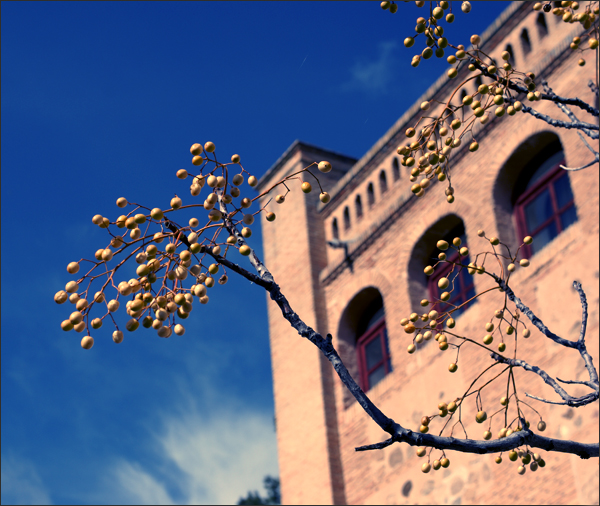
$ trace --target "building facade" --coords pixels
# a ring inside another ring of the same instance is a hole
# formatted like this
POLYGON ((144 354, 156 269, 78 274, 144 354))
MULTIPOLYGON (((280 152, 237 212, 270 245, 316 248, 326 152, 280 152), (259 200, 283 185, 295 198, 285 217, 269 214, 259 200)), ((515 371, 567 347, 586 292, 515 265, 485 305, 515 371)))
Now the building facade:
MULTIPOLYGON (((461 236, 472 252, 489 250, 489 243, 476 235, 479 229, 506 242, 513 252, 526 234, 535 236, 533 248, 527 251, 532 266, 515 270, 510 283, 515 292, 556 333, 570 339, 578 339, 582 309, 571 282, 580 280, 590 302, 586 343, 598 366, 599 228, 598 165, 579 171, 563 171, 559 163, 578 168, 593 159, 574 130, 557 129, 529 115, 496 118, 475 130, 481 148, 472 154, 462 145, 450 159, 456 202, 448 204, 443 194, 448 182, 435 182, 420 199, 411 194, 410 169, 402 165, 395 148, 408 142, 403 132, 417 122, 422 100, 447 100, 456 83, 462 81, 461 74, 455 81, 443 76, 358 160, 296 140, 260 181, 261 190, 316 161, 329 160, 334 170, 318 177, 331 196, 331 202, 322 206, 315 191, 307 195, 295 188, 287 195, 285 205, 277 206, 277 219, 263 228, 264 260, 299 317, 323 335, 332 333, 334 346, 353 375, 381 411, 406 427, 417 430, 422 416, 437 413, 437 404, 461 396, 478 373, 491 364, 489 355, 472 347, 460 354, 458 371, 451 375, 447 366, 456 359, 456 351, 441 351, 433 341, 421 343, 413 356, 406 353, 413 336, 406 335, 400 321, 419 308, 419 300, 437 295, 432 281, 422 271, 435 254, 436 240, 461 236), (347 246, 332 248, 328 242, 347 246)), ((447 451, 451 467, 424 474, 413 446, 395 444, 382 450, 355 452, 357 446, 378 442, 388 437, 362 410, 317 349, 292 329, 271 300, 268 304, 282 500, 284 504, 451 504, 536 503, 598 504, 598 458, 585 461, 569 454, 545 454, 546 468, 519 476, 514 462, 494 463, 495 455, 478 456, 447 451)), ((596 75, 593 62, 581 68, 568 45, 582 27, 531 10, 531 4, 514 2, 482 36, 482 49, 497 60, 505 49, 512 54, 516 68, 535 72, 537 83, 546 78, 558 95, 580 98, 598 107, 597 99, 586 83, 596 75)), ((598 442, 598 403, 579 409, 527 400, 547 421, 546 435, 590 443, 598 442)), ((587 373, 577 352, 555 345, 533 329, 531 339, 519 341, 519 355, 561 378, 585 380, 587 373)), ((456 319, 461 335, 479 339, 502 299, 492 295, 469 305, 456 319)), ((519 370, 514 375, 520 392, 557 400, 557 395, 538 378, 519 370)), ((492 286, 490 277, 465 275, 455 296, 459 302, 492 286)), ((499 399, 506 391, 505 381, 484 388, 480 396, 489 414, 500 408, 499 399)), ((470 403, 463 421, 470 438, 481 439, 486 426, 474 423, 475 405, 470 403)), ((535 102, 535 109, 556 118, 563 114, 552 102, 535 102)), ((598 124, 598 118, 578 110, 580 120, 598 124)), ((575 385, 571 392, 580 396, 586 387, 575 385)), ((531 410, 527 414, 536 425, 539 417, 531 410)), ((501 426, 494 421, 491 432, 495 435, 501 426)), ((478 83, 471 83, 466 89, 473 94, 478 83)), ((465 437, 458 427, 455 437, 465 437)))

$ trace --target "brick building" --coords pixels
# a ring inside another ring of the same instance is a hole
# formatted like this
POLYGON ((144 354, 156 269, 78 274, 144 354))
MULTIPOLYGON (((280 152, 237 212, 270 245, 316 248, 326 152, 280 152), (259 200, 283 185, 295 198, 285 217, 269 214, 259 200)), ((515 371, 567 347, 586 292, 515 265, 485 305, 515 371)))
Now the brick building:
MULTIPOLYGON (((589 301, 587 344, 598 366, 598 230, 599 226, 598 166, 570 173, 557 168, 561 160, 571 167, 580 167, 592 159, 574 130, 556 129, 526 114, 495 119, 475 130, 481 148, 473 154, 461 147, 450 157, 456 201, 448 205, 443 194, 447 183, 434 183, 421 199, 411 195, 410 169, 401 164, 395 148, 406 143, 405 130, 416 123, 422 100, 447 99, 462 74, 455 81, 443 76, 358 160, 296 140, 260 181, 260 190, 315 161, 329 160, 335 169, 319 178, 332 197, 330 204, 320 205, 317 191, 304 196, 296 187, 276 210, 278 220, 263 227, 265 262, 299 317, 323 335, 331 332, 334 344, 350 371, 384 413, 405 426, 417 430, 422 416, 436 412, 438 403, 462 395, 478 372, 490 364, 489 354, 470 348, 460 355, 458 372, 450 374, 447 365, 455 359, 456 351, 441 352, 434 340, 421 344, 414 356, 406 353, 412 336, 406 335, 399 321, 418 309, 420 299, 431 297, 431 282, 422 271, 436 253, 435 242, 444 236, 461 236, 473 253, 490 248, 476 233, 479 228, 506 241, 514 251, 524 235, 535 235, 530 268, 517 268, 510 282, 515 291, 555 333, 574 340, 579 336, 581 309, 572 281, 581 281, 589 301), (335 238, 347 244, 347 249, 327 247, 335 238)), ((300 338, 284 319, 275 303, 268 303, 282 498, 284 504, 402 504, 545 503, 598 504, 598 458, 585 461, 567 454, 546 454, 546 468, 519 476, 514 462, 494 463, 494 455, 477 456, 448 451, 451 467, 423 475, 414 447, 396 444, 379 451, 355 452, 355 447, 388 439, 349 394, 329 364, 312 344, 300 338)), ((515 65, 549 81, 558 95, 576 96, 598 107, 598 102, 586 83, 595 76, 593 61, 581 69, 568 45, 582 27, 531 10, 531 4, 514 2, 482 36, 482 50, 499 60, 501 51, 511 51, 515 65)), ((591 443, 598 441, 598 403, 577 410, 528 400, 547 420, 546 435, 591 443)), ((553 344, 533 329, 530 340, 519 339, 520 356, 561 378, 586 380, 586 372, 578 353, 553 344)), ((457 331, 476 339, 484 336, 483 326, 503 299, 493 296, 478 300, 457 317, 457 331)), ((515 374, 521 398, 525 392, 556 400, 558 396, 538 378, 519 371, 515 374)), ((465 297, 493 286, 489 276, 464 276, 459 296, 465 297)), ((496 411, 507 384, 502 380, 481 391, 488 414, 496 411)), ((474 402, 466 404, 465 426, 471 438, 479 439, 487 426, 474 424, 474 402)), ((537 102, 535 108, 556 118, 562 115, 553 103, 537 102)), ((578 110, 579 119, 597 124, 599 119, 578 110)), ((580 396, 586 387, 576 386, 570 390, 580 396)), ((466 89, 473 93, 478 83, 471 82, 466 89)), ((494 421, 492 431, 495 436, 501 425, 494 421)), ((538 415, 528 413, 537 424, 538 415)))

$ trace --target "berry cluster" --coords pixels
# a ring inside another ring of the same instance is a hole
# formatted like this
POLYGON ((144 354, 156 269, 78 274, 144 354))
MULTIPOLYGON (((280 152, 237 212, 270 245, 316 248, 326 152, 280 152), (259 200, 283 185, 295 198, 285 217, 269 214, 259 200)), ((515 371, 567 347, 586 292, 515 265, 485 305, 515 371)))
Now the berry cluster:
MULTIPOLYGON (((582 53, 587 50, 596 50, 599 45, 598 39, 599 31, 598 21, 600 12, 600 7, 597 2, 590 2, 580 11, 581 6, 579 2, 573 1, 562 1, 560 7, 553 7, 550 2, 543 3, 536 2, 532 9, 536 11, 542 11, 546 13, 552 12, 556 16, 560 16, 563 22, 571 24, 578 22, 582 25, 587 32, 580 37, 578 36, 574 37, 570 45, 571 49, 582 53), (588 42, 588 48, 581 48, 580 43, 587 38, 588 42)), ((578 62, 578 66, 584 66, 586 62, 584 58, 580 58, 578 62)))
MULTIPOLYGON (((485 333, 480 342, 460 335, 454 330, 456 322, 452 315, 474 299, 495 291, 504 291, 498 286, 477 294, 474 298, 457 305, 449 304, 450 308, 443 311, 433 309, 422 314, 415 312, 400 321, 407 334, 416 334, 407 348, 409 354, 415 353, 417 347, 434 338, 441 352, 453 347, 456 351, 456 357, 448 366, 449 373, 457 372, 461 348, 467 343, 473 344, 493 354, 497 352, 488 347, 494 340, 494 334, 499 334, 500 340, 497 349, 501 353, 507 350, 505 336, 511 336, 514 340, 513 350, 516 359, 517 337, 530 338, 531 332, 521 319, 518 308, 511 312, 505 296, 503 306, 496 310, 490 320, 484 324, 485 333)), ((484 374, 499 363, 496 362, 479 374, 462 397, 439 404, 437 414, 423 416, 419 428, 420 433, 429 433, 430 423, 436 418, 442 419, 449 417, 438 435, 443 435, 453 418, 458 418, 457 424, 461 422, 461 410, 465 400, 474 394, 477 412, 475 419, 478 424, 489 420, 489 426, 482 436, 484 440, 492 439, 491 424, 493 417, 503 416, 504 420, 498 435, 499 439, 509 436, 514 432, 521 430, 521 420, 525 419, 520 405, 525 405, 540 415, 535 409, 518 398, 516 382, 510 366, 505 368, 491 380, 483 380, 484 374), (507 393, 500 401, 502 408, 489 417, 482 405, 481 391, 504 374, 508 376, 507 393), (509 422, 509 400, 514 397, 514 418, 509 422)), ((420 302, 421 307, 447 305, 455 288, 454 283, 456 276, 450 275, 457 270, 466 269, 470 275, 487 274, 485 264, 488 256, 497 262, 501 272, 500 279, 507 284, 517 265, 527 268, 530 264, 528 259, 517 260, 522 246, 533 242, 529 235, 513 256, 509 248, 496 237, 487 238, 483 230, 479 230, 478 235, 486 240, 493 250, 477 253, 474 261, 466 265, 461 263, 469 254, 469 249, 462 245, 461 238, 454 238, 451 244, 444 240, 437 241, 437 248, 441 251, 435 264, 424 268, 425 275, 432 276, 439 264, 452 264, 450 274, 438 280, 438 286, 442 291, 439 298, 432 300, 424 299, 420 302), (449 258, 451 249, 458 253, 458 259, 451 262, 449 258), (505 254, 500 251, 502 247, 506 250, 505 254)), ((533 455, 529 450, 525 449, 520 457, 524 466, 531 462, 530 469, 534 471, 545 463, 533 455)), ((421 467, 424 473, 450 465, 443 453, 442 458, 433 461, 432 465, 428 462, 421 467)), ((544 431, 546 426, 540 417, 537 430, 544 431)), ((426 456, 426 448, 419 448, 416 455, 426 456)), ((521 466, 518 473, 523 474, 525 467, 521 466)), ((514 460, 512 450, 509 455, 509 460, 514 460)), ((496 460, 499 464, 503 458, 499 456, 496 460)))
MULTIPOLYGON (((264 213, 267 221, 274 222, 276 215, 266 209, 270 201, 253 213, 248 210, 255 201, 282 185, 289 192, 288 183, 303 173, 311 174, 320 186, 317 177, 307 167, 289 176, 254 198, 241 197, 241 191, 247 174, 247 186, 256 187, 259 180, 244 169, 237 154, 233 155, 230 163, 221 163, 216 159, 214 143, 208 142, 203 145, 195 143, 191 146, 192 164, 200 169, 194 176, 185 169, 178 170, 175 175, 182 180, 191 179, 189 190, 192 197, 199 197, 205 187, 209 189, 202 204, 183 205, 182 199, 176 195, 170 202, 170 209, 150 208, 130 202, 124 196, 116 200, 117 207, 129 210, 112 221, 102 215, 94 215, 92 222, 107 231, 111 237, 106 247, 97 249, 94 260, 85 259, 67 264, 68 273, 77 274, 84 262, 92 265, 82 277, 68 282, 54 297, 55 303, 62 304, 68 300, 76 308, 60 325, 66 331, 87 332, 80 342, 83 349, 90 349, 95 344, 89 329, 100 329, 107 318, 114 323, 113 342, 121 343, 124 335, 114 317, 124 298, 128 298, 124 306, 129 319, 125 325, 127 331, 135 331, 140 325, 156 330, 159 337, 167 338, 174 334, 183 335, 186 329, 180 321, 189 317, 196 300, 203 304, 209 303, 208 291, 217 284, 227 284, 226 256, 232 248, 244 256, 251 256, 252 250, 245 240, 253 235, 251 228, 257 215, 264 213), (185 226, 174 221, 174 212, 185 209, 204 211, 199 217, 191 216, 185 226), (134 276, 124 274, 134 261, 136 266, 134 276), (102 284, 97 291, 91 289, 100 279, 102 284), (98 317, 92 317, 93 307, 100 310, 98 317), (231 176, 232 165, 238 167, 239 172, 231 176), (114 297, 108 297, 109 288, 115 289, 114 297), (190 286, 185 286, 186 279, 190 286)), ((330 172, 331 163, 324 161, 316 164, 321 172, 330 172)), ((301 188, 304 193, 311 192, 311 184, 303 182, 301 188)), ((326 203, 331 197, 321 190, 320 200, 326 203)), ((278 195, 277 202, 283 202, 284 196, 278 195)))
MULTIPOLYGON (((405 38, 404 45, 408 48, 412 47, 420 35, 425 38, 425 48, 412 58, 411 66, 418 67, 422 60, 444 57, 449 47, 456 51, 447 56, 447 61, 452 67, 446 72, 450 79, 458 78, 460 66, 466 65, 473 74, 458 85, 445 103, 436 100, 426 101, 421 104, 421 110, 429 113, 419 118, 415 126, 405 130, 406 137, 413 140, 407 144, 398 146, 397 152, 401 157, 401 164, 411 170, 410 180, 413 184, 411 190, 417 197, 421 197, 434 180, 447 181, 446 198, 449 203, 455 202, 454 189, 451 184, 449 163, 452 152, 457 150, 467 138, 469 152, 476 152, 479 148, 475 126, 484 125, 493 119, 514 115, 523 110, 522 100, 526 97, 529 102, 542 100, 542 93, 536 90, 535 75, 531 72, 522 72, 513 68, 512 55, 506 51, 502 52, 500 62, 481 50, 481 37, 475 33, 470 39, 471 47, 467 50, 463 44, 452 45, 444 35, 443 19, 449 24, 455 20, 449 1, 430 2, 430 16, 418 18, 415 27, 416 35, 405 38), (465 93, 458 105, 452 103, 453 98, 471 81, 485 77, 493 82, 480 84, 474 93, 465 93)), ((598 50, 598 4, 590 1, 580 13, 574 14, 580 7, 577 2, 562 2, 562 6, 553 9, 554 14, 563 16, 563 21, 570 23, 580 21, 588 32, 582 37, 588 37, 589 50, 598 50)), ((384 1, 380 7, 395 14, 398 7, 395 3, 384 1)), ((580 50, 581 37, 575 37, 571 46, 574 50, 580 50)), ((471 3, 464 1, 461 6, 462 12, 467 13, 471 11, 471 3)), ((424 7, 425 1, 416 1, 417 7, 424 7)), ((537 10, 542 9, 542 4, 536 3, 533 8, 537 10)), ((584 65, 586 60, 580 59, 579 65, 584 65)))

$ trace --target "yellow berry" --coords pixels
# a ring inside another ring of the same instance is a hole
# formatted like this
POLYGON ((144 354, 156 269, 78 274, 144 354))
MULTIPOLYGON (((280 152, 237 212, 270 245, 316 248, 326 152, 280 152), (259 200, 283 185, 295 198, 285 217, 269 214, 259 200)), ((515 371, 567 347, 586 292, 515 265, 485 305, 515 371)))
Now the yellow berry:
POLYGON ((331 171, 332 169, 330 162, 326 161, 320 161, 318 165, 318 170, 322 172, 323 173, 327 173, 331 171))
POLYGON ((312 191, 312 187, 310 183, 308 182, 303 182, 301 186, 302 191, 305 193, 309 193, 312 191))
POLYGON ((87 350, 91 349, 94 344, 94 340, 91 336, 87 335, 82 338, 81 342, 81 346, 82 348, 87 350))

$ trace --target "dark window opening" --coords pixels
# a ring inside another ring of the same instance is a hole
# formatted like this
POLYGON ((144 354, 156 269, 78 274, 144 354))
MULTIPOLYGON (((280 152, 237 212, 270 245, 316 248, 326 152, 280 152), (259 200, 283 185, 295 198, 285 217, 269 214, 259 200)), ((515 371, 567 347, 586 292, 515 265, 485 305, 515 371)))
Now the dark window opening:
POLYGON ((531 52, 531 44, 528 33, 527 29, 523 29, 520 36, 522 48, 524 55, 526 55, 531 52))
POLYGON ((362 204, 360 195, 357 195, 356 199, 355 200, 355 205, 356 215, 357 219, 360 219, 363 215, 362 204))
POLYGON ((348 207, 345 207, 343 215, 344 221, 344 230, 346 230, 350 229, 351 225, 349 209, 348 207))
POLYGON ((381 194, 383 194, 388 191, 386 190, 388 189, 387 185, 386 174, 384 170, 383 169, 380 173, 379 177, 380 183, 380 188, 381 194))
POLYGON ((338 223, 336 218, 334 218, 332 224, 332 235, 334 239, 339 239, 339 234, 338 223))
POLYGON ((372 207, 373 206, 375 202, 375 198, 373 185, 371 182, 368 186, 367 192, 368 198, 368 203, 369 207, 372 207))
POLYGON ((545 16, 543 13, 539 13, 539 14, 536 20, 536 24, 538 32, 538 35, 540 39, 544 37, 548 34, 548 28, 545 20, 545 16))
POLYGON ((515 65, 515 61, 514 52, 512 46, 513 45, 508 44, 505 49, 505 51, 509 53, 510 56, 508 62, 509 63, 513 66, 515 65))
POLYGON ((475 80, 475 92, 477 92, 479 87, 482 83, 482 79, 481 76, 478 76, 475 80))
POLYGON ((400 169, 398 159, 397 157, 394 157, 392 165, 393 169, 393 177, 394 181, 398 181, 400 178, 400 169))
POLYGON ((357 349, 360 381, 361 387, 365 392, 372 388, 387 375, 392 371, 383 303, 380 294, 365 310, 358 324, 357 331, 357 349))

